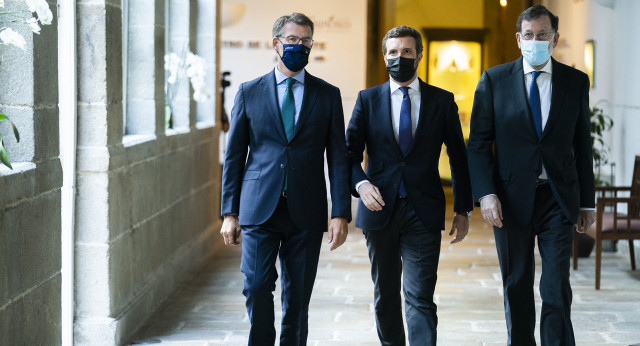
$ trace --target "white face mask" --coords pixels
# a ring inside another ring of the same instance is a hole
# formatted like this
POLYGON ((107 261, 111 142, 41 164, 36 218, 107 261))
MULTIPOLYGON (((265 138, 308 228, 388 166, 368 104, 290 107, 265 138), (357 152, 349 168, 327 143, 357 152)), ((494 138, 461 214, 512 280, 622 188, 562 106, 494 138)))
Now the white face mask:
POLYGON ((520 40, 521 50, 523 56, 528 63, 532 66, 539 66, 543 64, 550 58, 552 50, 550 46, 551 41, 525 40, 520 40))

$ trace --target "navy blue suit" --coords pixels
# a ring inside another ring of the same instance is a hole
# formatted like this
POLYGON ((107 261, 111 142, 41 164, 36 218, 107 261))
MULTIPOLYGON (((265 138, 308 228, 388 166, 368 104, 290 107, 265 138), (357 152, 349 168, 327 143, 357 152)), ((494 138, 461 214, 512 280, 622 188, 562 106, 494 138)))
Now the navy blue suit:
POLYGON ((344 117, 339 89, 306 72, 302 108, 291 139, 287 141, 277 98, 275 75, 272 71, 263 76, 240 85, 231 114, 231 123, 223 173, 221 214, 239 215, 239 223, 242 228, 242 270, 245 275, 244 293, 247 298, 247 309, 252 323, 249 344, 273 344, 275 340, 273 301, 273 292, 278 275, 275 266, 276 257, 280 256, 282 276, 282 296, 283 312, 281 344, 297 345, 306 343, 307 331, 307 311, 317 267, 322 235, 327 230, 328 220, 327 185, 325 181, 324 160, 326 151, 332 203, 331 217, 351 218, 348 160, 344 137, 344 117), (281 196, 287 173, 287 198, 281 196))
POLYGON ((358 96, 346 134, 352 173, 351 185, 354 196, 359 197, 356 187, 357 182, 368 180, 379 189, 385 204, 381 211, 369 211, 360 199, 356 219, 356 226, 363 229, 366 237, 375 288, 375 310, 379 338, 383 345, 404 345, 405 341, 400 294, 400 278, 404 270, 404 292, 410 344, 435 345, 437 320, 436 306, 433 300, 442 231, 444 227, 446 203, 438 169, 438 164, 442 146, 446 143, 452 174, 455 211, 464 212, 472 210, 473 205, 465 144, 459 119, 457 106, 451 93, 420 81, 421 99, 418 122, 410 149, 403 155, 395 138, 392 122, 390 86, 389 82, 361 91, 358 96), (368 156, 368 166, 366 172, 361 167, 365 145, 368 156), (407 198, 399 198, 398 193, 401 178, 407 193, 407 198))
POLYGON ((523 62, 521 58, 516 61, 490 68, 483 73, 476 90, 471 120, 471 131, 468 148, 473 191, 476 200, 490 194, 496 194, 502 205, 503 227, 494 229, 503 280, 506 318, 509 335, 509 345, 534 345, 535 312, 533 290, 535 267, 533 250, 536 236, 542 260, 542 276, 540 284, 540 293, 543 301, 541 315, 541 345, 574 345, 573 331, 570 319, 571 291, 569 280, 569 262, 572 240, 572 225, 576 223, 580 208, 594 208, 594 186, 588 103, 589 80, 586 74, 552 59, 551 94, 551 106, 547 122, 539 139, 536 133, 528 104, 524 82, 523 62), (548 184, 536 184, 540 159, 548 175, 548 184))

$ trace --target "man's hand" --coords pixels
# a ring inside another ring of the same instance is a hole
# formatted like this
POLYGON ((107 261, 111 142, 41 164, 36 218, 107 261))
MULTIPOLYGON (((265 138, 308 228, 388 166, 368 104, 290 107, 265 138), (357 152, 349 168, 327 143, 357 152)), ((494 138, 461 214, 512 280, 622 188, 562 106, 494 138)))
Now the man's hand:
POLYGON ((481 208, 481 212, 485 220, 494 226, 500 228, 504 225, 502 223, 503 215, 502 217, 501 203, 496 195, 487 195, 480 200, 481 208))
POLYGON ((220 232, 224 239, 225 245, 230 245, 235 246, 239 245, 238 238, 240 237, 241 231, 238 220, 238 216, 234 215, 225 215, 222 226, 220 232))
POLYGON ((348 232, 347 223, 347 219, 342 217, 336 217, 331 219, 328 230, 328 244, 330 244, 330 250, 332 251, 342 245, 346 240, 348 232))
POLYGON ((450 244, 461 242, 465 238, 468 233, 469 225, 469 220, 466 215, 456 213, 453 220, 451 229, 449 233, 449 237, 456 233, 455 237, 451 240, 450 244))
POLYGON ((596 215, 594 210, 580 210, 578 218, 577 223, 578 224, 574 225, 574 229, 579 233, 585 233, 593 223, 595 221, 596 215))
POLYGON ((374 211, 380 211, 385 204, 379 191, 378 188, 369 182, 366 182, 359 186, 358 192, 364 204, 369 210, 374 211))

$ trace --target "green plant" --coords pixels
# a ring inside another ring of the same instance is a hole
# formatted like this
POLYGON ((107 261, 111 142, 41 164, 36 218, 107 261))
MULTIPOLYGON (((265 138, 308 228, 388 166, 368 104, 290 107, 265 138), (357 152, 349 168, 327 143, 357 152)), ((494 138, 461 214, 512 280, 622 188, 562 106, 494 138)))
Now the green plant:
MULTIPOLYGON (((7 152, 4 146, 4 143, 2 133, 0 133, 0 161, 6 166, 11 169, 13 169, 11 165, 9 157, 7 152)), ((0 114, 0 122, 4 121, 8 121, 10 124, 12 128, 17 142, 21 141, 20 140, 19 133, 14 123, 5 115, 1 113, 0 114)))
POLYGON ((590 128, 592 147, 593 158, 595 170, 595 180, 596 186, 608 185, 608 182, 602 180, 600 171, 602 165, 609 163, 608 156, 610 149, 605 143, 603 138, 603 134, 610 130, 613 126, 614 122, 612 118, 604 113, 602 109, 594 105, 594 106, 589 109, 590 117, 590 128))

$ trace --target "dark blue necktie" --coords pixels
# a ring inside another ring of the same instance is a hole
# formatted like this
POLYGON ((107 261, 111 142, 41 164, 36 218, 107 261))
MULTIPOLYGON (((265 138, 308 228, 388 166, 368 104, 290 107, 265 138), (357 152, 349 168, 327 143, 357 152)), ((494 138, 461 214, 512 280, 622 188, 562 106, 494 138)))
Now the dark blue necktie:
MULTIPOLYGON (((408 94, 408 87, 399 87, 403 95, 400 112, 399 129, 398 140, 401 151, 403 155, 406 155, 411 145, 412 141, 412 134, 411 111, 411 103, 410 98, 408 94)), ((406 192, 402 178, 400 182, 399 193, 401 197, 406 197, 406 192)))
MULTIPOLYGON (((541 105, 539 89, 536 80, 540 75, 543 71, 532 71, 532 80, 530 85, 529 96, 529 104, 536 132, 539 140, 542 133, 542 124, 541 105)), ((541 156, 537 164, 536 172, 537 176, 540 176, 542 169, 542 162, 541 156)))
POLYGON ((281 112, 282 118, 287 140, 290 140, 293 132, 294 126, 295 102, 293 92, 293 86, 295 82, 295 78, 286 78, 286 89, 284 95, 281 112))
POLYGON ((411 145, 412 141, 412 135, 411 112, 411 103, 410 98, 408 92, 408 87, 399 87, 403 95, 400 112, 399 127, 399 134, 398 139, 399 145, 403 155, 406 155, 411 145))
POLYGON ((542 133, 542 122, 541 105, 539 89, 536 80, 543 71, 532 71, 532 80, 530 85, 529 94, 529 105, 533 119, 534 124, 535 128, 538 138, 540 138, 542 133))

